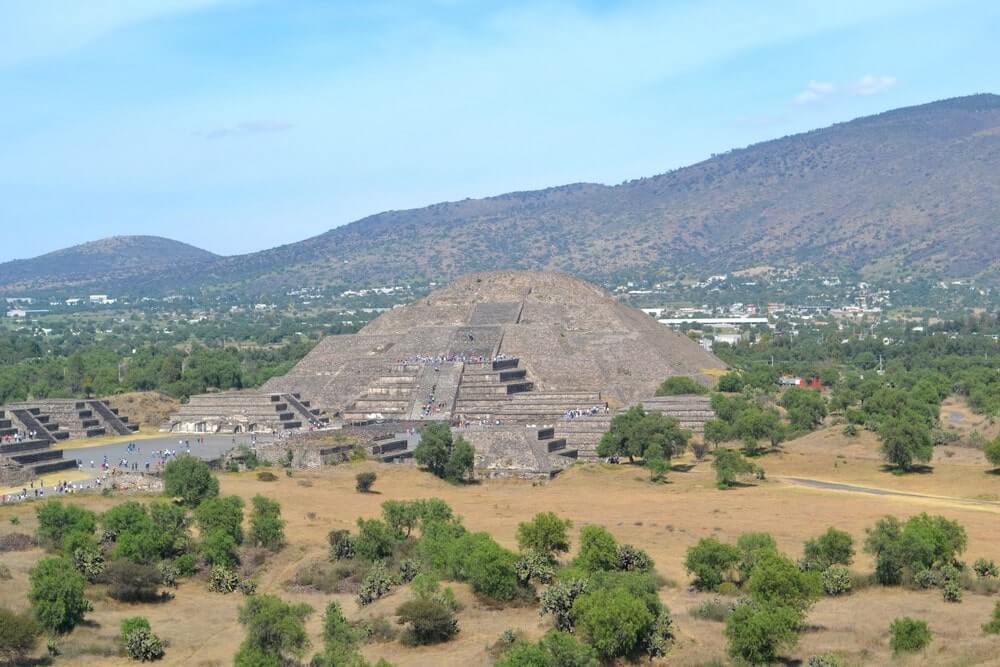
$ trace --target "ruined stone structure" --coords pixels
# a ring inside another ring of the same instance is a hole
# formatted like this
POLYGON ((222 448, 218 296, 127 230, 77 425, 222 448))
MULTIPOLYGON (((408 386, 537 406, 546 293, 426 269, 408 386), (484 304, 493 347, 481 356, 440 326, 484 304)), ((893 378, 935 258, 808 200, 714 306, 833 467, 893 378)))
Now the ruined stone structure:
POLYGON ((189 400, 160 427, 163 431, 194 433, 222 433, 277 432, 317 425, 327 421, 318 408, 311 407, 310 402, 302 399, 298 393, 272 393, 252 391, 231 391, 191 396, 189 400))
MULTIPOLYGON (((563 274, 507 271, 466 276, 412 304, 386 312, 355 335, 328 336, 286 375, 270 379, 259 392, 231 392, 194 397, 164 427, 184 431, 219 431, 294 428, 301 415, 292 410, 290 396, 309 396, 315 407, 345 424, 398 423, 397 433, 422 422, 447 421, 465 431, 477 450, 477 471, 486 476, 550 477, 575 458, 594 458, 597 443, 617 409, 648 399, 667 376, 688 375, 708 384, 724 363, 687 338, 661 325, 643 312, 623 305, 597 287, 563 274), (566 420, 569 411, 585 411, 587 416, 566 420), (275 403, 287 404, 280 417, 275 419, 275 403)), ((371 454, 386 462, 412 461, 413 439, 388 438, 373 445, 371 454)), ((681 400, 659 408, 678 417, 686 428, 701 429, 695 410, 681 400)))
POLYGON ((469 275, 413 304, 386 312, 355 335, 329 336, 286 375, 269 380, 263 390, 273 392, 301 391, 326 411, 349 419, 377 415, 385 419, 419 418, 433 387, 433 408, 424 418, 474 421, 499 419, 507 422, 556 421, 565 411, 607 402, 614 406, 624 406, 653 395, 657 385, 670 375, 688 375, 709 382, 709 373, 725 364, 686 337, 664 327, 640 311, 625 306, 595 286, 563 274, 512 271, 469 275))
POLYGON ((11 404, 5 407, 22 425, 24 432, 36 431, 48 433, 55 439, 95 437, 105 435, 128 435, 138 430, 138 426, 129 423, 129 418, 123 415, 106 400, 82 399, 41 399, 33 401, 11 404))
POLYGON ((6 407, 0 411, 0 486, 16 486, 42 474, 76 468, 76 460, 64 458, 62 449, 51 447, 59 439, 69 438, 69 433, 62 429, 37 407, 22 406, 13 408, 6 407), (24 434, 18 441, 13 437, 19 434, 24 434), (34 436, 28 436, 32 431, 34 436))

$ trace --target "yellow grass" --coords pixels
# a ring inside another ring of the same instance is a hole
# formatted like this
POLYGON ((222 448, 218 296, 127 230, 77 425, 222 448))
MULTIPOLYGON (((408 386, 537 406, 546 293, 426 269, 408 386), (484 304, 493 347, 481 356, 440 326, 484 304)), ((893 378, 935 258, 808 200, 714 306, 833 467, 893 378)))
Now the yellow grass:
MULTIPOLYGON (((605 524, 620 540, 647 549, 662 574, 680 583, 661 592, 676 621, 678 641, 664 664, 693 666, 726 659, 722 625, 690 617, 688 610, 711 596, 690 591, 683 565, 684 552, 701 537, 712 535, 729 542, 747 530, 771 532, 782 550, 798 559, 804 541, 833 525, 852 534, 860 547, 865 528, 887 513, 904 518, 924 510, 960 521, 970 535, 964 560, 1000 556, 1000 519, 994 506, 966 504, 978 496, 1000 496, 1000 476, 985 473, 985 466, 972 461, 935 460, 933 474, 897 476, 881 471, 874 442, 866 436, 848 440, 831 428, 786 445, 784 452, 759 459, 770 479, 753 486, 718 492, 709 463, 699 462, 688 472, 671 472, 669 485, 650 485, 643 470, 626 466, 587 465, 574 467, 547 486, 517 481, 490 481, 467 487, 453 487, 410 467, 365 463, 299 473, 272 483, 260 483, 253 474, 222 475, 222 492, 248 499, 258 492, 281 501, 290 546, 269 560, 260 577, 260 590, 312 605, 317 610, 307 625, 315 647, 320 646, 321 612, 329 600, 338 599, 350 618, 389 615, 409 595, 404 588, 361 610, 350 596, 285 591, 283 584, 304 564, 327 556, 326 534, 333 528, 354 528, 356 518, 377 516, 383 500, 440 497, 452 505, 471 530, 488 531, 502 544, 515 549, 517 524, 546 509, 573 520, 573 538, 585 524, 605 524), (804 477, 937 496, 933 498, 907 498, 811 489, 787 484, 776 477, 804 477), (354 491, 354 474, 369 469, 379 473, 374 495, 354 491)), ((998 665, 997 639, 984 636, 979 627, 987 620, 996 598, 967 593, 961 605, 944 603, 939 593, 873 588, 842 598, 821 600, 809 614, 809 629, 787 657, 805 662, 812 653, 840 651, 852 665, 998 665), (894 661, 888 648, 888 626, 893 618, 904 615, 928 619, 935 637, 927 653, 894 661)), ((78 628, 64 643, 77 646, 112 637, 124 616, 142 614, 149 618, 155 631, 170 643, 163 665, 228 665, 244 634, 236 619, 241 596, 209 594, 201 581, 183 583, 173 601, 158 605, 122 605, 102 597, 95 598, 94 627, 78 628)), ((482 606, 463 585, 451 584, 466 607, 459 614, 459 638, 445 645, 415 649, 392 643, 364 647, 367 658, 384 657, 400 666, 491 664, 486 649, 506 627, 520 630, 530 637, 540 637, 550 625, 533 607, 497 610, 482 606)), ((0 554, 15 576, 0 587, 0 605, 25 609, 27 573, 42 551, 0 554)), ((0 509, 0 531, 34 530, 34 516, 31 504, 0 509), (13 528, 7 520, 18 515, 23 525, 13 528)), ((120 499, 99 496, 76 496, 71 499, 101 511, 120 499)), ((126 665, 124 659, 84 656, 74 658, 73 665, 126 665)), ((855 568, 871 571, 871 559, 860 553, 855 568)))

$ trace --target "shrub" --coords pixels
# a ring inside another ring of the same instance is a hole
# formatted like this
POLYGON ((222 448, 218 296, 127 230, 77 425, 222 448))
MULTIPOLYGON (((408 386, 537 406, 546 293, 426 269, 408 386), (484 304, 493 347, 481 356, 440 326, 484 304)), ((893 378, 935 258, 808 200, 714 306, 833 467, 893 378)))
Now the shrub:
POLYGON ((554 623, 557 630, 572 631, 574 625, 572 611, 575 600, 587 590, 587 580, 579 579, 571 579, 566 581, 557 581, 546 588, 540 596, 540 614, 552 614, 554 623))
POLYGON ((998 569, 994 561, 980 558, 975 561, 973 566, 973 570, 979 578, 996 578, 998 575, 998 569))
POLYGON ((183 455, 169 461, 163 471, 164 494, 168 496, 182 499, 183 503, 189 507, 195 507, 207 498, 217 496, 219 491, 219 483, 207 463, 188 455, 183 455))
POLYGON ((602 526, 592 525, 583 528, 580 533, 580 548, 575 563, 587 571, 607 571, 616 569, 618 564, 618 545, 613 535, 602 526))
POLYGON ((51 500, 36 508, 37 523, 36 536, 39 543, 51 549, 62 547, 63 538, 71 533, 78 533, 91 534, 95 531, 97 517, 95 513, 72 504, 64 505, 60 500, 51 500))
POLYGON ((182 554, 175 559, 174 564, 178 577, 191 577, 196 571, 197 562, 194 554, 182 554))
POLYGON ((237 665, 248 665, 286 664, 303 655, 310 642, 304 624, 305 619, 313 612, 312 608, 304 604, 290 604, 273 595, 251 596, 239 610, 239 621, 246 629, 246 638, 240 649, 243 659, 238 653, 236 661, 237 665), (249 661, 252 656, 265 656, 267 661, 255 662, 249 661))
POLYGON ((263 482, 274 482, 278 480, 277 475, 270 471, 261 471, 256 474, 257 480, 263 482))
POLYGON ((848 566, 853 562, 854 552, 853 539, 850 534, 831 527, 823 534, 817 538, 808 540, 804 547, 803 568, 808 570, 825 571, 832 565, 839 565, 848 566))
POLYGON ((557 630, 550 630, 539 642, 532 643, 519 639, 513 634, 507 639, 503 635, 497 645, 502 653, 494 666, 499 667, 599 667, 598 655, 595 650, 569 633, 557 630))
POLYGON ((276 501, 260 495, 255 495, 252 500, 252 509, 250 521, 250 539, 257 546, 266 548, 273 551, 281 549, 285 543, 284 529, 285 523, 280 516, 280 504, 276 501))
POLYGON ((845 664, 843 660, 835 654, 831 653, 824 653, 822 654, 810 656, 807 663, 808 667, 845 667, 845 664))
POLYGON ((461 539, 459 548, 462 555, 461 566, 461 573, 476 592, 498 601, 508 601, 514 599, 521 589, 516 568, 517 556, 500 546, 486 533, 464 535, 461 539))
POLYGON ((5 564, 0 563, 0 580, 8 580, 12 579, 12 575, 9 567, 5 564))
POLYGON ((716 597, 701 603, 689 610, 689 614, 694 617, 717 622, 724 622, 733 611, 736 605, 732 602, 716 597))
POLYGON ((763 552, 752 570, 746 586, 754 600, 767 604, 789 606, 804 612, 819 594, 820 584, 815 574, 801 571, 795 563, 786 557, 776 552, 763 552))
POLYGON ((798 629, 802 619, 801 613, 792 607, 779 604, 771 604, 754 601, 750 601, 737 606, 726 620, 725 635, 728 641, 728 652, 735 659, 754 665, 776 662, 780 651, 796 644, 798 629))
POLYGON ((575 627, 586 636, 589 644, 606 660, 612 660, 618 657, 636 656, 642 651, 644 638, 652 632, 656 618, 644 601, 623 588, 602 588, 579 596, 573 606, 572 614, 575 620, 575 627))
POLYGON ((554 560, 559 554, 568 552, 570 547, 568 529, 573 525, 569 519, 562 519, 552 512, 537 513, 530 522, 523 522, 518 525, 517 534, 518 546, 523 551, 531 551, 545 556, 554 560))
POLYGON ((941 584, 939 572, 931 569, 922 569, 915 574, 913 578, 913 583, 917 586, 924 589, 934 588, 941 584))
POLYGON ((5 608, 0 608, 0 660, 13 664, 26 654, 34 649, 42 632, 41 628, 28 614, 17 614, 5 608))
POLYGON ((341 606, 335 601, 331 601, 326 608, 323 619, 323 639, 326 644, 335 644, 353 648, 357 641, 357 634, 348 622, 342 611, 341 606))
POLYGON ((90 546, 80 546, 75 548, 72 553, 72 561, 74 566, 85 578, 89 582, 93 583, 102 575, 105 570, 106 565, 104 556, 100 549, 96 545, 90 546))
POLYGON ((334 529, 328 535, 328 541, 330 545, 330 555, 333 560, 348 560, 354 558, 355 554, 355 540, 348 530, 344 529, 334 529))
POLYGON ((120 625, 119 639, 124 642, 128 635, 137 630, 152 630, 149 621, 144 617, 136 616, 124 619, 120 625))
POLYGON ((255 595, 257 591, 257 585, 255 581, 249 578, 241 579, 238 584, 238 589, 242 595, 247 596, 255 595))
POLYGON ((761 556, 766 553, 774 553, 777 549, 775 541, 769 533, 763 532, 742 533, 737 539, 736 547, 740 554, 740 561, 738 567, 740 575, 740 581, 745 583, 749 578, 754 567, 761 556))
POLYGON ((738 586, 733 582, 729 581, 725 581, 719 585, 717 591, 720 595, 733 597, 739 595, 740 591, 738 586))
POLYGON ((724 582, 735 565, 740 561, 741 555, 740 551, 734 546, 722 543, 714 538, 702 538, 698 543, 687 550, 685 565, 686 570, 695 577, 693 584, 698 590, 718 590, 719 586, 724 582))
POLYGON ((618 547, 616 565, 618 570, 627 571, 648 572, 653 569, 654 564, 648 553, 630 544, 624 544, 618 547))
POLYGON ((961 602, 963 593, 961 586, 956 580, 947 580, 942 585, 942 596, 944 601, 948 602, 957 603, 961 602))
POLYGON ((890 627, 890 644, 894 654, 919 651, 925 648, 931 641, 931 632, 926 622, 908 617, 895 618, 890 627))
POLYGON ((163 644, 159 637, 147 629, 138 629, 129 634, 125 641, 125 649, 127 654, 131 659, 142 662, 159 660, 165 655, 163 644))
POLYGON ((237 573, 229 568, 221 565, 216 565, 210 571, 208 583, 209 591, 226 594, 234 592, 239 588, 239 577, 237 573))
POLYGON ((200 552, 206 563, 213 566, 233 567, 239 563, 237 545, 231 534, 223 529, 216 529, 203 536, 199 546, 200 552))
POLYGON ((693 394, 703 394, 708 393, 708 389, 688 376, 672 376, 663 381, 656 390, 655 396, 673 396, 693 394))
POLYGON ((159 587, 162 582, 162 578, 156 567, 134 563, 126 560, 117 560, 112 562, 107 566, 103 577, 109 584, 108 595, 116 600, 124 602, 151 602, 159 599, 159 587))
POLYGON ((990 634, 1000 634, 1000 602, 997 602, 994 607, 990 621, 982 626, 985 633, 990 634))
POLYGON ((451 609, 441 602, 435 599, 418 597, 403 604, 397 610, 398 622, 402 625, 408 623, 409 627, 403 641, 410 644, 417 645, 434 644, 448 641, 458 633, 458 623, 451 609))
POLYGON ((367 519, 357 518, 357 524, 360 530, 354 541, 354 550, 357 557, 369 561, 383 560, 391 557, 396 545, 396 534, 385 522, 375 519, 367 519))
POLYGON ((15 551, 21 551, 33 548, 36 543, 34 538, 24 533, 8 533, 10 534, 0 535, 0 553, 15 551))
POLYGON ((408 583, 412 581, 414 577, 418 575, 419 571, 419 563, 413 559, 403 559, 399 565, 399 578, 402 583, 408 583))
POLYGON ((242 544, 244 538, 242 526, 244 501, 238 496, 226 496, 209 498, 200 503, 195 510, 194 515, 200 531, 203 536, 218 530, 222 530, 231 536, 235 544, 242 544))
POLYGON ((555 572, 550 560, 547 556, 534 551, 528 551, 519 555, 515 564, 515 570, 519 581, 526 583, 530 581, 537 581, 541 583, 550 583, 555 575, 555 572))
POLYGON ((85 613, 92 609, 92 605, 84 596, 85 580, 74 568, 70 562, 62 558, 47 558, 39 561, 32 569, 29 576, 30 584, 29 598, 36 619, 43 628, 55 633, 66 633, 73 629, 84 617, 85 613))
POLYGON ((170 561, 162 561, 156 564, 156 568, 160 575, 162 584, 166 586, 176 587, 178 573, 176 565, 170 561))
POLYGON ((383 562, 377 561, 365 576, 360 585, 357 597, 357 601, 360 606, 364 606, 371 603, 387 594, 396 583, 389 574, 383 562))
POLYGON ((356 490, 360 493, 369 493, 371 490, 377 478, 377 474, 374 472, 361 472, 356 475, 356 490))
POLYGON ((829 566, 822 574, 822 584, 824 592, 830 596, 836 596, 846 594, 851 590, 853 582, 852 573, 846 566, 837 564, 829 566))

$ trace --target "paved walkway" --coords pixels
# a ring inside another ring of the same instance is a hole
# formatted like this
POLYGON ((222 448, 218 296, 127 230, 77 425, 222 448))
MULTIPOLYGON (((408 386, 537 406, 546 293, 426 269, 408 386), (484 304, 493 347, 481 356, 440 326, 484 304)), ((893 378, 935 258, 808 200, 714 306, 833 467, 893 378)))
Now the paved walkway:
POLYGON ((865 494, 889 497, 894 497, 977 506, 991 510, 1000 509, 1000 502, 948 496, 940 496, 892 490, 878 487, 872 487, 805 478, 791 477, 772 477, 776 480, 800 486, 859 494, 865 494))
MULTIPOLYGON (((119 465, 122 459, 127 460, 129 470, 132 464, 138 464, 138 472, 145 472, 147 462, 151 471, 155 470, 162 457, 158 454, 168 450, 178 455, 188 453, 204 460, 218 459, 224 452, 237 445, 250 444, 252 437, 248 434, 242 434, 235 437, 231 435, 202 435, 203 442, 198 442, 199 435, 191 434, 165 434, 158 437, 135 439, 135 452, 128 452, 129 440, 65 450, 64 455, 65 459, 76 459, 79 464, 78 469, 62 471, 44 475, 32 485, 23 485, 28 491, 30 497, 34 496, 34 489, 41 489, 47 497, 55 494, 56 486, 61 482, 67 482, 81 489, 96 488, 96 480, 103 476, 102 463, 106 460, 112 468, 127 469, 119 465)), ((0 496, 20 492, 23 487, 0 489, 0 496)), ((267 442, 273 439, 270 435, 258 434, 257 442, 267 442)))

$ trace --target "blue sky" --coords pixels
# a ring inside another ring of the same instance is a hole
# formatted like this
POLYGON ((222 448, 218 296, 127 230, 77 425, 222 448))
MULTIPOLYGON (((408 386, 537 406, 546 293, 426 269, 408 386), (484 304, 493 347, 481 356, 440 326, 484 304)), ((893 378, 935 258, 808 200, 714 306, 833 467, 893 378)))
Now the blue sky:
POLYGON ((242 253, 298 240, 379 211, 582 181, 616 183, 697 162, 716 152, 901 106, 979 92, 1000 92, 1000 3, 992 1, 868 1, 532 2, 254 0, 0 0, 0 229, 0 261, 36 255, 71 244, 117 234, 155 234, 186 241, 222 254, 242 253))

